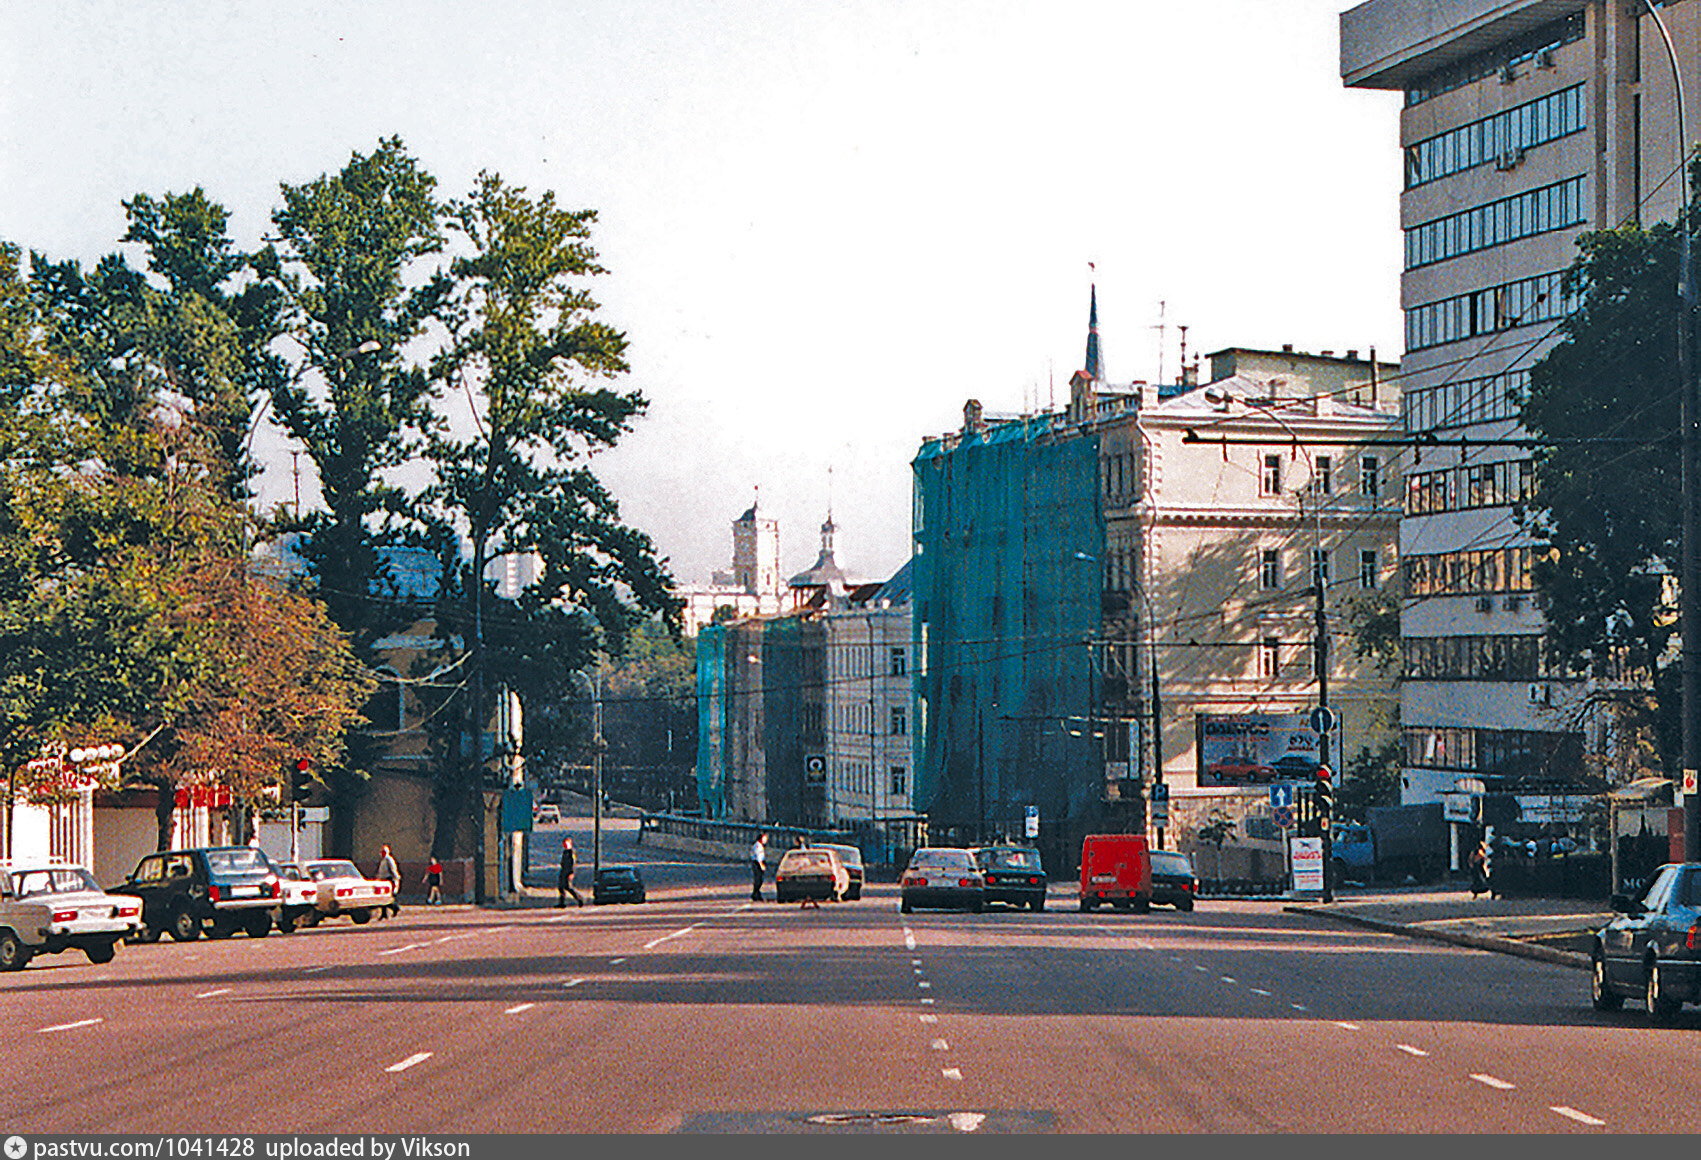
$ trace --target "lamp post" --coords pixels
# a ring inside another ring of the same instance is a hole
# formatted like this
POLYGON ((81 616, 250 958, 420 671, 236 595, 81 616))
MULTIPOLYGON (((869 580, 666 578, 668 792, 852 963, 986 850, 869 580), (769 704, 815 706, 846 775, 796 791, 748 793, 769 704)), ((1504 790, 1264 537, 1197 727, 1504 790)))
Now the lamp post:
POLYGON ((1668 29, 1650 0, 1642 0, 1657 28, 1672 72, 1675 93, 1678 170, 1683 200, 1678 218, 1679 255, 1676 364, 1680 391, 1682 538, 1680 571, 1681 693, 1682 740, 1681 762, 1684 797, 1684 859, 1701 859, 1701 793, 1695 792, 1701 761, 1701 643, 1701 513, 1701 466, 1697 462, 1697 424, 1701 419, 1701 402, 1694 373, 1693 327, 1697 291, 1693 279, 1691 224, 1692 197, 1685 130, 1685 106, 1681 70, 1668 29))

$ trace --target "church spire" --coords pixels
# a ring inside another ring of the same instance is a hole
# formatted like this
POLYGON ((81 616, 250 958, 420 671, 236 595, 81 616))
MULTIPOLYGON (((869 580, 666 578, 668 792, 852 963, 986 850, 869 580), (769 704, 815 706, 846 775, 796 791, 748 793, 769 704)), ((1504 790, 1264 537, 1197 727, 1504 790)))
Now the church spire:
POLYGON ((1083 373, 1094 382, 1104 382, 1104 377, 1098 324, 1095 281, 1092 285, 1088 335, 1083 373))

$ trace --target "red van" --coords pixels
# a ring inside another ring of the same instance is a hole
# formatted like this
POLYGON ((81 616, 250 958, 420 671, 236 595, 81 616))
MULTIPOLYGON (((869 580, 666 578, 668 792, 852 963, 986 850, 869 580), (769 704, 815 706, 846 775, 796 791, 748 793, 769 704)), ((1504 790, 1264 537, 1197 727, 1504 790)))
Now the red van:
POLYGON ((1143 913, 1149 910, 1152 894, 1152 866, 1146 836, 1133 834, 1098 834, 1084 836, 1080 865, 1080 910, 1092 911, 1102 902, 1143 913))

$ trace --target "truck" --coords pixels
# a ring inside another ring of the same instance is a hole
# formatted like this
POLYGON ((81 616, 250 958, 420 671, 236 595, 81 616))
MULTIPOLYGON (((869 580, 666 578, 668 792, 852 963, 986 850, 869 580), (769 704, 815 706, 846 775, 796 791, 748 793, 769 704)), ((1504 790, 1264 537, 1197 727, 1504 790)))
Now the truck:
POLYGON ((1449 833, 1440 802, 1367 809, 1367 825, 1348 823, 1337 826, 1332 837, 1332 866, 1337 880, 1401 882, 1409 878, 1425 882, 1441 876, 1448 868, 1449 833))

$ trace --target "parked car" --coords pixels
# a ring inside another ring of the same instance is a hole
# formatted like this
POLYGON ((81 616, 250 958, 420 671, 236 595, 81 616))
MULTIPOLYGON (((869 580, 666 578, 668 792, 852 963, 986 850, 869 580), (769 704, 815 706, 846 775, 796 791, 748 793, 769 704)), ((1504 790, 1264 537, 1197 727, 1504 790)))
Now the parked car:
POLYGON ((1596 934, 1592 945, 1591 1000, 1596 1011, 1618 1010, 1626 997, 1642 1000, 1651 1023, 1662 1026, 1674 1022, 1683 1004, 1701 1002, 1701 867, 1701 862, 1666 864, 1657 871, 1640 898, 1612 895, 1611 906, 1619 914, 1596 934))
POLYGON ((1314 781, 1320 762, 1315 755, 1298 752, 1289 752, 1275 759, 1271 764, 1272 772, 1277 780, 1289 780, 1314 781))
POLYGON ((558 825, 563 821, 558 807, 554 804, 543 804, 537 808, 534 818, 534 825, 558 825))
POLYGON ((979 914, 985 905, 985 880, 972 851, 966 848, 944 847, 926 847, 915 851, 900 880, 900 911, 907 913, 918 907, 925 908, 959 909, 979 914))
POLYGON ((833 849, 822 846, 809 846, 787 850, 782 857, 774 876, 776 900, 781 903, 793 901, 841 901, 849 888, 849 875, 838 855, 833 849))
POLYGON ((316 909, 320 918, 348 915, 355 924, 364 924, 370 921, 375 911, 388 907, 392 901, 392 885, 387 881, 367 878, 353 862, 343 859, 319 859, 303 863, 302 868, 317 885, 316 909))
POLYGON ((36 955, 74 949, 82 950, 91 962, 104 963, 112 961, 117 944, 140 925, 141 901, 137 897, 104 893, 86 869, 75 865, 34 865, 24 863, 0 866, 0 970, 20 970, 36 955))
POLYGON ((1109 903, 1121 909, 1131 908, 1142 913, 1149 910, 1152 894, 1152 864, 1145 835, 1128 834, 1099 834, 1084 836, 1080 866, 1080 910, 1090 912, 1102 903, 1109 903))
POLYGON ((646 897, 645 888, 639 868, 628 865, 603 866, 597 870, 593 882, 593 902, 598 904, 626 902, 643 903, 646 897))
POLYGON ((292 933, 298 925, 313 926, 320 919, 317 907, 319 884, 297 863, 285 863, 278 866, 281 893, 279 906, 274 915, 274 921, 280 933, 292 933))
POLYGON ((985 881, 984 894, 986 903, 1003 903, 1018 907, 1026 906, 1037 912, 1044 909, 1048 881, 1039 850, 1031 846, 997 845, 975 848, 974 854, 985 881))
POLYGON ((131 875, 112 891, 140 897, 143 922, 137 936, 151 943, 167 932, 177 941, 191 941, 205 931, 210 937, 227 937, 242 928, 252 937, 264 937, 272 928, 271 910, 278 906, 282 891, 276 868, 261 850, 247 846, 194 848, 150 854, 141 859, 131 875))
POLYGON ((845 900, 857 900, 861 898, 864 879, 864 866, 861 849, 852 845, 824 844, 812 844, 812 848, 830 849, 837 854, 848 875, 849 885, 844 895, 845 900))
POLYGON ((1190 911, 1194 909, 1199 883, 1189 856, 1179 851, 1158 850, 1150 852, 1152 882, 1151 903, 1171 905, 1179 910, 1190 911))

